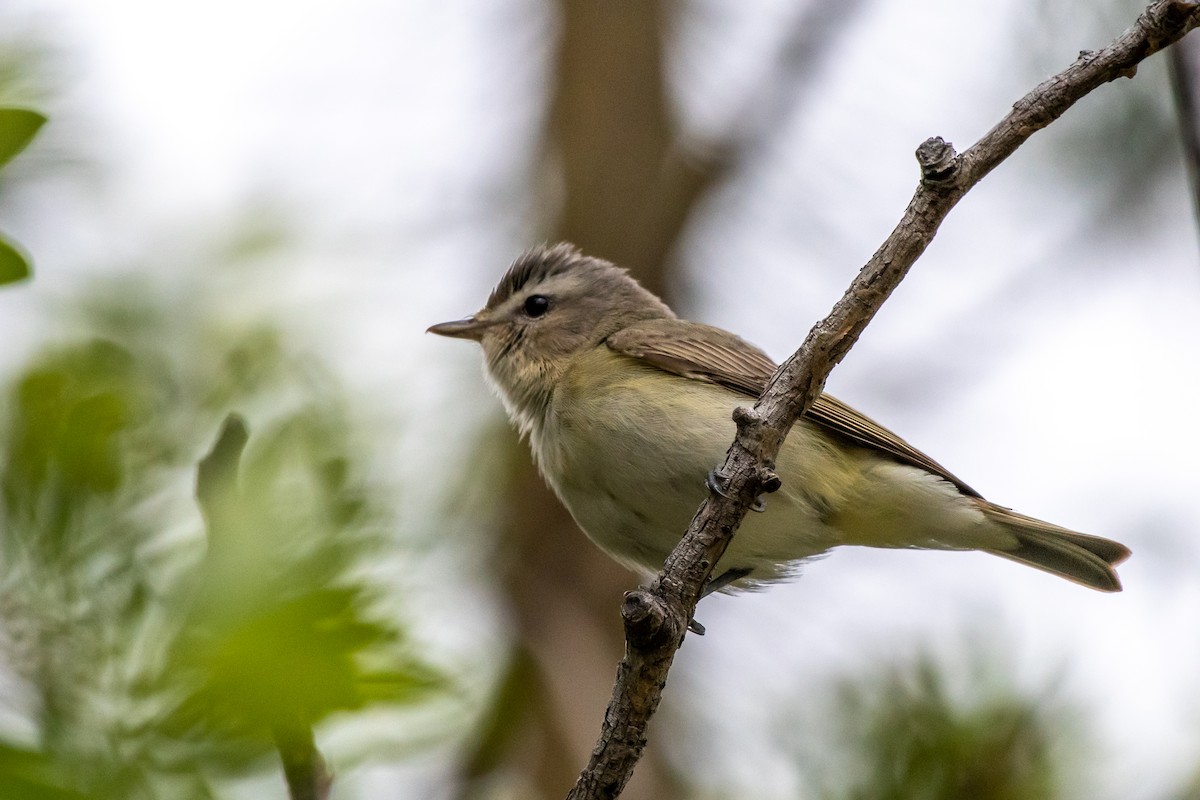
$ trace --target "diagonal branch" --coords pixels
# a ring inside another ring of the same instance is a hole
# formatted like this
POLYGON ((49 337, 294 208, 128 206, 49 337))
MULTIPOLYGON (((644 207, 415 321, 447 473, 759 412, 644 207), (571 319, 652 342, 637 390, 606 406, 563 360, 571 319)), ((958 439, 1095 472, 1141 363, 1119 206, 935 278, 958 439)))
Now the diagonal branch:
POLYGON ((705 582, 758 494, 778 488, 773 462, 791 426, 819 394, 831 369, 843 358, 881 306, 929 244, 943 219, 963 195, 1035 132, 1049 125, 1082 97, 1103 84, 1121 77, 1133 77, 1140 61, 1175 42, 1200 23, 1200 4, 1183 0, 1159 0, 1148 7, 1130 29, 1101 51, 1084 51, 1072 65, 1039 85, 1013 105, 1011 112, 961 156, 940 138, 929 139, 916 150, 922 180, 896 228, 864 267, 827 317, 813 328, 799 349, 780 367, 753 409, 736 409, 737 435, 720 470, 728 479, 722 496, 712 492, 702 503, 687 532, 652 585, 626 594, 622 609, 627 646, 593 755, 568 796, 568 800, 596 800, 619 796, 645 746, 647 722, 656 709, 676 650, 680 645, 705 582))

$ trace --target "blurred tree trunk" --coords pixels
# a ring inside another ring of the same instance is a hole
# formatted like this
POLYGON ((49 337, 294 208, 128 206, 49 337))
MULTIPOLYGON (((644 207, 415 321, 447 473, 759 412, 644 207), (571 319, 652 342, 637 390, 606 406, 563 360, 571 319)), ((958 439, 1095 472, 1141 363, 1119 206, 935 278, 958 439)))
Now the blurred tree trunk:
MULTIPOLYGON (((535 470, 523 443, 511 477, 503 550, 510 558, 505 587, 515 615, 520 645, 503 697, 494 712, 515 715, 499 723, 521 727, 504 733, 509 743, 499 760, 505 772, 521 776, 521 783, 541 797, 561 797, 569 790, 593 746, 623 648, 619 606, 624 591, 634 587, 640 579, 611 561, 582 534, 535 470)), ((638 279, 655 292, 670 296, 663 261, 691 205, 691 196, 681 195, 670 215, 674 229, 656 235, 666 241, 647 253, 643 232, 655 224, 644 211, 657 191, 671 140, 662 69, 664 4, 645 0, 565 0, 560 3, 561 37, 553 80, 551 126, 546 138, 547 155, 560 175, 564 191, 554 238, 572 241, 588 252, 629 267, 638 279)), ((661 758, 652 751, 623 796, 632 800, 668 800, 682 796, 682 787, 661 758)), ((490 771, 497 766, 494 752, 476 764, 490 771)))
MULTIPOLYGON (((863 2, 809 4, 798 17, 763 85, 744 101, 747 107, 721 141, 705 142, 701 152, 687 152, 670 120, 663 72, 664 36, 673 7, 662 0, 559 0, 561 35, 552 88, 552 110, 545 149, 562 182, 562 203, 552 237, 573 242, 587 252, 626 266, 639 281, 669 302, 678 299, 667 269, 668 258, 699 201, 735 166, 741 154, 768 141, 785 115, 794 112, 817 62, 824 58, 863 2)), ((619 614, 619 599, 639 580, 591 545, 538 475, 523 444, 512 471, 502 549, 510 559, 504 584, 519 627, 517 652, 468 771, 479 778, 501 770, 541 797, 562 797, 573 782, 593 746, 624 643, 619 614)), ((663 758, 661 749, 651 748, 622 797, 631 800, 669 800, 685 795, 685 785, 663 758)))
MULTIPOLYGON (((645 263, 636 234, 644 226, 644 210, 671 142, 662 71, 663 4, 644 0, 566 0, 560 3, 562 28, 547 144, 548 156, 557 160, 565 190, 555 238, 574 242, 587 252, 629 267, 640 281, 657 293, 668 293, 663 262, 645 263)), ((558 754, 557 762, 536 765, 541 792, 550 798, 565 795, 591 751, 624 644, 618 608, 623 593, 640 579, 610 560, 581 533, 524 455, 513 483, 512 512, 506 536, 521 557, 514 562, 508 586, 525 644, 535 661, 549 705, 539 723, 540 738, 564 737, 558 748, 539 749, 536 755, 558 754)), ((662 759, 651 756, 625 794, 630 800, 680 797, 680 790, 662 759)))
POLYGON ((558 157, 566 192, 556 233, 587 251, 635 269, 637 277, 658 293, 666 287, 661 263, 645 264, 636 233, 644 226, 644 207, 653 189, 671 141, 662 70, 663 4, 636 0, 596 3, 590 0, 567 0, 561 3, 563 28, 559 48, 548 148, 558 157))

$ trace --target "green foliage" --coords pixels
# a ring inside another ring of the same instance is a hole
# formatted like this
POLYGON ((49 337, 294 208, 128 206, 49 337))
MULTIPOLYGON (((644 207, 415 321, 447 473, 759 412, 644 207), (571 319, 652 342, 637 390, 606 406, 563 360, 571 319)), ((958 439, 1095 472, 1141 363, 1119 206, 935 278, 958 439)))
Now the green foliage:
POLYGON ((11 403, 12 414, 5 427, 9 451, 1 478, 10 533, 25 536, 28 547, 49 549, 45 555, 56 558, 68 544, 68 533, 92 503, 114 493, 122 482, 124 466, 114 438, 126 428, 132 416, 149 411, 145 390, 130 353, 112 342, 98 340, 47 356, 18 379, 11 403))
POLYGON ((0 285, 16 282, 27 278, 30 273, 28 259, 18 250, 14 244, 0 237, 0 285))
MULTIPOLYGON (((0 107, 0 169, 25 148, 46 121, 43 115, 27 109, 0 107)), ((30 270, 27 258, 10 242, 0 236, 0 285, 21 280, 29 276, 30 270)))
POLYGON ((349 480, 347 460, 337 449, 339 434, 322 415, 303 413, 270 434, 241 474, 234 452, 246 439, 239 420, 230 418, 211 456, 201 463, 198 491, 209 527, 209 547, 187 602, 186 625, 171 659, 171 674, 195 676, 192 690, 170 720, 177 729, 228 738, 232 743, 268 744, 288 727, 310 727, 334 712, 358 710, 377 702, 413 702, 442 687, 442 679, 414 659, 404 657, 400 632, 371 616, 372 592, 351 573, 380 544, 371 534, 371 504, 349 480))
POLYGON ((968 700, 956 699, 950 689, 951 673, 927 657, 910 666, 883 672, 870 679, 842 684, 839 717, 844 723, 853 775, 842 781, 849 789, 829 792, 828 796, 859 800, 1049 800, 1058 796, 1063 727, 1054 705, 1043 698, 1027 697, 977 673, 969 676, 968 700))
MULTIPOLYGON (((46 118, 40 114, 24 108, 0 108, 0 168, 2 168, 25 147, 46 122, 46 118)), ((0 236, 0 285, 20 281, 29 276, 29 260, 9 241, 0 236)))
POLYGON ((141 300, 137 291, 93 292, 87 321, 95 336, 49 349, 20 370, 0 399, 0 600, 6 637, 0 646, 5 668, 19 677, 21 691, 6 698, 8 717, 23 716, 26 726, 0 734, 0 798, 215 798, 211 778, 269 766, 272 742, 342 714, 384 703, 418 703, 444 692, 444 679, 414 656, 403 630, 377 611, 379 589, 368 577, 391 519, 385 505, 360 481, 353 426, 340 398, 310 362, 290 354, 278 333, 266 328, 226 330, 184 310, 168 311, 141 300), (203 521, 192 497, 195 458, 225 409, 232 405, 261 410, 262 425, 248 441, 246 429, 227 425, 222 447, 202 462, 199 484, 203 521))
POLYGON ((0 744, 0 797, 16 800, 82 800, 88 796, 67 788, 67 778, 58 764, 43 754, 11 746, 0 744))
POLYGON ((0 167, 2 167, 26 147, 47 120, 42 114, 31 110, 18 108, 0 108, 0 167))

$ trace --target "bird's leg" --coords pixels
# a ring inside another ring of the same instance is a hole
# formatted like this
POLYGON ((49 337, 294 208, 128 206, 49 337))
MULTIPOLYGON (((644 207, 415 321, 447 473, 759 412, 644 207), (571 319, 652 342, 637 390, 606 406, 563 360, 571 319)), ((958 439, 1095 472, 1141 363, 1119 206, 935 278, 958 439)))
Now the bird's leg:
MULTIPOLYGON (((709 581, 702 590, 701 598, 721 589, 746 576, 752 571, 747 568, 735 568, 727 571, 709 581)), ((706 473, 705 484, 710 490, 721 497, 729 498, 726 488, 730 476, 716 468, 706 473)), ((772 472, 768 475, 764 488, 764 494, 778 490, 780 482, 777 476, 772 472)), ((698 635, 704 635, 705 627, 693 618, 688 625, 688 629, 698 635)), ((762 513, 766 508, 761 494, 755 501, 749 510, 762 513)))
POLYGON ((701 598, 705 597, 714 592, 718 591, 743 578, 750 574, 751 568, 732 568, 718 576, 709 580, 704 587, 701 594, 701 598))
MULTIPOLYGON (((746 576, 752 571, 748 568, 734 568, 726 571, 719 576, 708 581, 702 591, 701 599, 716 591, 717 591, 746 576)), ((698 635, 705 635, 705 627, 693 618, 688 624, 688 630, 698 635)))
MULTIPOLYGON (((700 596, 701 600, 717 591, 723 589, 732 583, 750 575, 750 570, 744 567, 734 570, 727 570, 714 578, 710 578, 701 591, 700 596)), ((692 618, 688 623, 688 630, 699 636, 704 636, 704 626, 692 618)))
MULTIPOLYGON (((729 476, 718 469, 714 468, 707 473, 705 480, 706 486, 714 493, 728 499, 730 495, 724 490, 724 485, 728 483, 729 476)), ((705 635, 705 627, 693 618, 688 623, 688 630, 698 635, 705 635)), ((702 591, 701 598, 707 594, 708 590, 706 589, 702 591)))

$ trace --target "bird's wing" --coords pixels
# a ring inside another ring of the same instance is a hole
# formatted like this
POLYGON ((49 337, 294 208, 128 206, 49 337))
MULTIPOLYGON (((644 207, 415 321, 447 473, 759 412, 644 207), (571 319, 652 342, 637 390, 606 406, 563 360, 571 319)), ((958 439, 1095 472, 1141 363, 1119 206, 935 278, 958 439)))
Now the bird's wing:
POLYGON ((902 463, 919 467, 952 483, 966 496, 981 497, 979 493, 934 460, 908 443, 896 434, 880 425, 836 398, 822 393, 807 414, 807 418, 865 447, 890 455, 902 463))
MULTIPOLYGON (((657 319, 635 323, 610 336, 606 342, 610 349, 676 375, 719 385, 753 398, 759 397, 777 366, 764 352, 733 334, 715 327, 674 319, 657 319)), ((806 414, 808 420, 858 445, 888 456, 900 462, 921 468, 950 482, 966 495, 980 498, 980 494, 939 464, 892 432, 829 394, 821 394, 806 414)))
POLYGON ((656 319, 634 323, 607 338, 607 346, 616 352, 642 361, 672 374, 720 385, 753 398, 757 398, 776 369, 776 365, 764 352, 733 334, 718 328, 676 319, 656 319))

